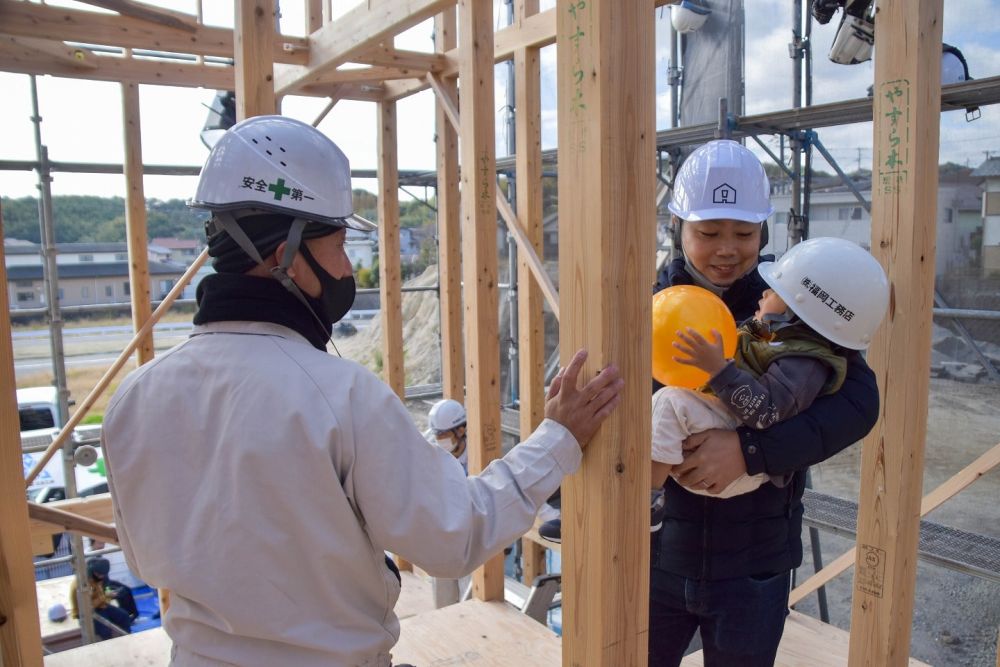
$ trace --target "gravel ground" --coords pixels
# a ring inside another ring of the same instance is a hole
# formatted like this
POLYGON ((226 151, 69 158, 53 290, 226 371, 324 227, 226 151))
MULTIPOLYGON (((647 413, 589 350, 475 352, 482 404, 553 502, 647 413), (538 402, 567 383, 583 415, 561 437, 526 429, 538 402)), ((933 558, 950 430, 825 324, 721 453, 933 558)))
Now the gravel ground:
MULTIPOLYGON (((911 642, 911 655, 934 666, 991 667, 997 665, 998 628, 1000 624, 1000 584, 919 561, 918 565, 911 642)), ((973 384, 943 379, 931 379, 923 494, 927 493, 977 458, 1000 440, 1000 416, 996 387, 985 383, 973 384)), ((1000 470, 995 468, 928 516, 929 520, 952 527, 1000 538, 1000 470)), ((862 447, 854 446, 813 469, 814 486, 818 491, 857 501, 862 447)), ((852 582, 851 573, 844 573, 827 587, 830 622, 844 629, 850 629, 852 582)), ((829 562, 854 545, 854 541, 820 531, 823 562, 829 562)), ((796 572, 801 582, 813 573, 808 535, 804 533, 805 565, 796 572)), ((802 612, 818 617, 817 595, 811 595, 796 608, 802 612)))

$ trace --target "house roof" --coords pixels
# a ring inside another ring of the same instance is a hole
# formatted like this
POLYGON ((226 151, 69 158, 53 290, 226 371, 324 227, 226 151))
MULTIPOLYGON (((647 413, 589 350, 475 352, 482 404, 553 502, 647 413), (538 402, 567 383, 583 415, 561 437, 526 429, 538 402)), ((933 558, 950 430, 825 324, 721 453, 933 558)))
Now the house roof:
MULTIPOLYGON (((60 254, 95 253, 118 253, 127 252, 127 243, 56 243, 56 252, 60 254)), ((27 244, 5 245, 4 252, 9 255, 39 254, 41 250, 41 244, 27 244)))
POLYGON ((991 177, 1000 177, 1000 157, 995 157, 987 160, 972 172, 971 176, 980 178, 991 177))
MULTIPOLYGON (((126 261, 112 263, 89 263, 58 265, 58 274, 60 279, 116 277, 129 277, 129 265, 126 261)), ((30 265, 28 266, 11 266, 6 269, 8 280, 41 280, 43 276, 42 265, 30 265)), ((174 264, 169 264, 158 262, 149 262, 149 274, 154 275, 174 275, 179 276, 184 273, 185 267, 174 264)))
POLYGON ((192 249, 196 250, 201 248, 205 245, 202 241, 191 239, 182 239, 171 237, 159 237, 151 239, 150 245, 157 245, 169 249, 192 249))

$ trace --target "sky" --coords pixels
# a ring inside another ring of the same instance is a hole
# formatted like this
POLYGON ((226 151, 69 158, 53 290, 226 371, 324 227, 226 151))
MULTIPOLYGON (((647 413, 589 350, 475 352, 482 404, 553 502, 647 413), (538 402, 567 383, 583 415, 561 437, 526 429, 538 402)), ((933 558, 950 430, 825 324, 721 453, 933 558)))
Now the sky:
MULTIPOLYGON (((120 84, 43 76, 37 78, 43 141, 52 160, 119 163, 123 160, 120 84)), ((786 109, 792 106, 792 61, 787 57, 793 19, 789 0, 755 0, 746 2, 745 114, 755 114, 786 109)), ((215 90, 142 85, 140 91, 143 160, 147 164, 200 165, 209 153, 198 138, 215 90)), ((945 0, 944 41, 959 46, 969 62, 973 78, 1000 75, 1000 21, 987 21, 982 18, 1000 15, 1000 0, 945 0)), ((984 150, 1000 156, 1000 105, 983 108, 981 119, 966 123, 964 111, 953 111, 942 115, 941 160, 976 166, 986 158, 984 150)), ((872 62, 851 66, 836 65, 826 58, 840 16, 826 26, 813 25, 814 104, 863 97, 874 76, 872 62)), ((345 151, 355 169, 376 168, 376 108, 373 103, 340 101, 319 127, 345 151)), ((397 104, 399 169, 433 170, 434 166, 434 96, 428 91, 403 99, 397 104)), ((0 106, 0 122, 6 133, 0 148, 1 160, 34 160, 35 154, 29 76, 0 72, 0 89, 6 102, 0 106)), ((820 129, 820 139, 846 171, 871 167, 871 123, 820 129)), ((81 194, 125 196, 124 176, 55 173, 52 188, 54 195, 81 194)), ((542 97, 543 149, 556 148, 555 47, 542 49, 542 97)), ((668 63, 669 9, 657 9, 657 129, 668 128, 669 94, 664 80, 668 63)), ((147 199, 189 198, 195 189, 197 177, 147 176, 143 182, 147 199)), ((10 197, 33 196, 37 191, 34 173, 6 171, 0 193, 10 197)), ((282 113, 311 123, 327 103, 321 98, 287 97, 282 113)), ((506 155, 503 109, 506 103, 506 65, 496 68, 497 155, 506 155)), ((398 48, 432 51, 432 23, 425 22, 396 39, 398 48)), ((283 33, 302 36, 304 25, 300 0, 281 1, 283 33)), ((206 24, 232 26, 232 3, 204 2, 206 24)), ((151 4, 194 13, 194 0, 145 0, 151 4)), ((506 7, 495 0, 495 26, 506 26, 506 7)), ((375 181, 357 179, 354 186, 376 191, 375 181)), ((48 3, 92 9, 74 2, 52 0, 48 3)), ((337 1, 334 11, 346 11, 350 3, 337 1)), ((541 0, 542 10, 554 6, 554 0, 541 0)), ((814 168, 831 171, 819 157, 814 168)), ((765 140, 776 148, 777 137, 765 140)))

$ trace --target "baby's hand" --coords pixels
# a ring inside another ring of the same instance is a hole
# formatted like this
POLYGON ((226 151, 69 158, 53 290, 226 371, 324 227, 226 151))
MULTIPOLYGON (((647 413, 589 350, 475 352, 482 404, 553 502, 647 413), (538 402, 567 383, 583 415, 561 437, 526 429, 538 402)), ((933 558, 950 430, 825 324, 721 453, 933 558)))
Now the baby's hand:
POLYGON ((692 365, 706 372, 713 377, 728 364, 723 352, 723 341, 720 333, 714 329, 710 330, 715 342, 708 342, 699 332, 688 326, 686 333, 678 330, 675 335, 684 343, 674 341, 673 347, 686 356, 673 356, 674 361, 687 365, 692 365))

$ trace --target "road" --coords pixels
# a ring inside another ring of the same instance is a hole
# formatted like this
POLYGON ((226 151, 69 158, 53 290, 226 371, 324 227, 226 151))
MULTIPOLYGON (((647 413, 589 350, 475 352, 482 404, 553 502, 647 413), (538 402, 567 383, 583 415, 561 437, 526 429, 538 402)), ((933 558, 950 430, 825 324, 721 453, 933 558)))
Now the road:
MULTIPOLYGON (((108 366, 116 360, 121 351, 133 338, 133 328, 127 324, 97 327, 65 327, 63 334, 63 343, 66 367, 108 366)), ((15 373, 19 375, 48 371, 52 370, 51 351, 48 329, 12 331, 15 373)), ((157 352, 164 351, 182 342, 188 337, 194 326, 189 322, 158 323, 154 328, 154 346, 157 352)), ((351 320, 359 330, 369 327, 370 320, 351 320)))

